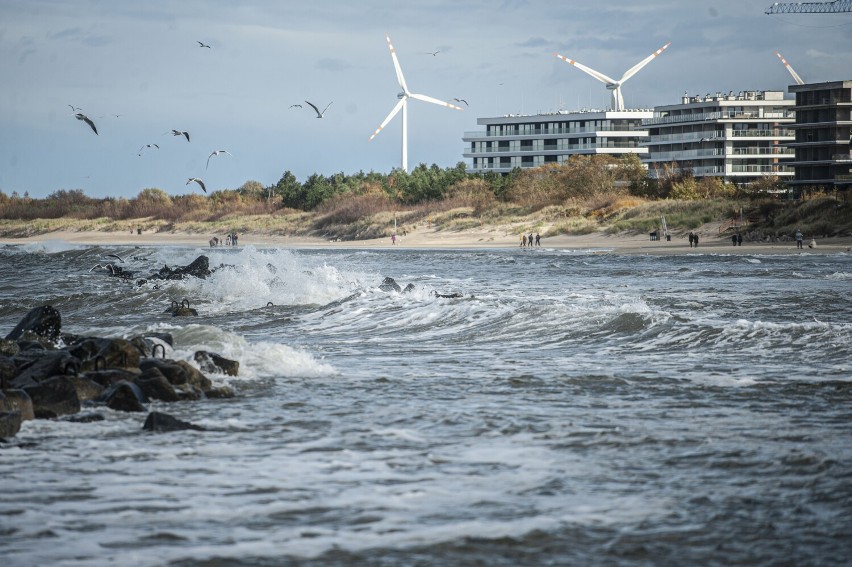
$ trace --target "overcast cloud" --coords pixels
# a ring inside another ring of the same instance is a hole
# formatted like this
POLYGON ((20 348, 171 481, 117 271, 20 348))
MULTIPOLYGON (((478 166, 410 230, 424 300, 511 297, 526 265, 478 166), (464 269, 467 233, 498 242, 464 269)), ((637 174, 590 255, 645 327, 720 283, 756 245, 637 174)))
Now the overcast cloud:
POLYGON ((384 34, 391 36, 410 90, 445 100, 463 97, 470 105, 463 113, 412 100, 409 105, 409 163, 450 166, 462 160, 464 131, 478 130, 477 117, 608 107, 609 93, 602 84, 553 56, 554 50, 615 78, 670 40, 670 48, 626 83, 622 90, 628 108, 677 103, 682 93, 784 89, 793 81, 773 53, 779 50, 806 81, 852 80, 852 14, 767 16, 768 0, 664 1, 443 1, 317 0, 313 2, 165 0, 128 1, 0 0, 0 190, 42 197, 61 189, 83 189, 88 196, 133 196, 152 186, 174 195, 198 191, 197 184, 184 185, 188 177, 204 178, 208 191, 238 187, 250 179, 273 185, 287 169, 303 181, 312 173, 387 172, 400 165, 400 121, 398 116, 370 143, 368 138, 396 103, 398 88, 384 34), (97 124, 99 136, 74 117, 68 105, 79 107, 97 124), (305 99, 322 108, 334 101, 323 119, 317 119, 305 99), (170 135, 171 128, 190 132, 192 142, 170 135), (208 154, 219 149, 231 152, 214 157, 205 171, 208 154), (155 143, 161 147, 137 154, 141 146, 155 143))

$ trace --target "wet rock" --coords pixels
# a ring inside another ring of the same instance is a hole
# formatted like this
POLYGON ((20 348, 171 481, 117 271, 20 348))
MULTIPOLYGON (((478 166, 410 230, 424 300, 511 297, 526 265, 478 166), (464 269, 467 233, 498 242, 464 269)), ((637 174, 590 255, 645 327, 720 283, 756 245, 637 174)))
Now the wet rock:
POLYGON ((173 386, 161 371, 156 367, 149 367, 136 379, 135 383, 143 392, 148 398, 158 400, 169 402, 175 402, 181 399, 173 386))
POLYGON ((32 309, 6 337, 6 339, 15 341, 23 337, 25 332, 29 331, 39 336, 49 340, 54 341, 59 338, 61 330, 61 318, 60 314, 56 309, 49 305, 44 305, 39 307, 32 309))
POLYGON ((182 279, 188 276, 192 276, 204 279, 213 272, 209 269, 209 260, 207 256, 201 255, 185 267, 170 268, 167 264, 157 272, 149 277, 149 279, 156 279, 177 280, 182 279))
POLYGON ((16 355, 20 350, 19 345, 15 341, 11 340, 2 339, 0 342, 0 356, 7 357, 12 357, 16 355))
POLYGON ((409 293, 415 290, 415 285, 412 283, 410 283, 406 285, 406 287, 402 290, 404 294, 405 293, 409 293))
POLYGON ((140 388, 133 383, 126 381, 120 381, 110 387, 96 400, 105 404, 110 408, 117 411, 132 412, 142 412, 146 411, 144 404, 149 401, 140 388))
POLYGON ((43 353, 21 353, 12 360, 17 364, 16 374, 11 380, 7 381, 7 385, 12 388, 20 388, 32 386, 49 377, 60 375, 76 375, 80 365, 80 360, 71 355, 66 351, 60 350, 58 351, 47 351, 43 353))
POLYGON ((431 293, 432 296, 439 298, 460 298, 464 296, 460 293, 455 292, 447 294, 442 294, 437 292, 433 290, 431 293))
POLYGON ((0 411, 7 411, 11 412, 16 411, 20 412, 22 421, 26 421, 35 419, 33 404, 29 396, 24 390, 16 389, 11 389, 0 393, 0 411))
POLYGON ((0 439, 4 439, 14 437, 19 432, 22 422, 21 413, 18 411, 0 411, 0 439))
POLYGON ((101 414, 92 412, 88 412, 62 418, 64 422, 65 421, 76 423, 89 423, 101 421, 105 421, 105 417, 101 414))
POLYGON ((234 391, 231 387, 226 385, 220 386, 214 386, 209 389, 205 392, 206 397, 212 399, 220 399, 233 398, 235 395, 234 391))
POLYGON ((385 277, 381 284, 379 285, 379 289, 387 292, 392 291, 401 292, 402 289, 399 285, 393 278, 389 277, 385 277))
POLYGON ((116 368, 96 371, 90 371, 83 373, 83 376, 106 388, 107 388, 123 380, 131 382, 135 382, 140 373, 139 369, 121 369, 116 368))
POLYGON ((237 376, 239 371, 239 362, 225 358, 215 353, 204 351, 198 351, 194 353, 194 359, 199 365, 202 372, 215 373, 223 373, 230 376, 237 376))
POLYGON ((143 356, 157 356, 159 353, 161 357, 165 357, 165 344, 173 348, 173 338, 171 334, 165 333, 156 333, 148 335, 142 336, 137 336, 130 339, 130 342, 141 352, 143 356))
POLYGON ((32 401, 35 419, 50 419, 65 415, 74 414, 80 412, 81 406, 76 389, 69 379, 64 376, 56 376, 42 381, 35 385, 23 388, 32 401))
POLYGON ((145 358, 140 363, 140 369, 145 373, 150 368, 155 367, 164 375, 173 386, 177 386, 188 385, 196 389, 200 392, 204 392, 212 387, 212 382, 197 369, 185 361, 176 361, 168 359, 163 359, 145 358))
POLYGON ((138 366, 140 357, 140 350, 126 339, 116 338, 99 338, 87 337, 68 347, 67 351, 73 356, 82 361, 81 368, 85 370, 104 370, 108 368, 133 368, 138 366))
POLYGON ((0 390, 4 390, 8 387, 12 387, 8 384, 17 373, 17 367, 12 358, 0 355, 0 390))
POLYGON ((143 430, 155 432, 168 432, 186 430, 190 430, 205 431, 205 428, 179 419, 165 413, 156 412, 149 413, 143 426, 143 430))
POLYGON ((104 392, 105 388, 104 386, 85 376, 69 376, 68 379, 74 386, 77 392, 78 399, 82 402, 91 401, 96 399, 104 392))

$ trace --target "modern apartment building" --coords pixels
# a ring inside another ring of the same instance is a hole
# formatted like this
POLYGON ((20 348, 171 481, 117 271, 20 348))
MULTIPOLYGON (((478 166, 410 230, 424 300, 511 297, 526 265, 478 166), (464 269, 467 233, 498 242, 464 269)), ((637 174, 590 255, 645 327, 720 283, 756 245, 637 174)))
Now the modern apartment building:
POLYGON ((794 150, 785 145, 795 140, 792 124, 795 120, 794 100, 785 98, 782 91, 747 91, 736 93, 732 92, 701 96, 683 96, 680 104, 655 107, 653 116, 642 121, 642 126, 649 134, 645 143, 649 151, 642 160, 647 164, 650 177, 659 177, 666 168, 676 172, 691 171, 695 177, 715 176, 740 184, 745 184, 763 176, 776 176, 781 179, 792 179, 794 173, 790 165, 794 158, 794 150))
POLYGON ((846 190, 852 187, 852 109, 852 80, 808 84, 791 85, 788 90, 795 95, 796 121, 791 127, 795 133, 795 140, 787 145, 795 152, 795 159, 790 163, 796 175, 790 183, 795 186, 816 186, 846 190))
POLYGON ((463 157, 469 158, 468 171, 508 173, 515 168, 529 168, 551 163, 561 163, 572 155, 605 154, 618 155, 637 154, 643 159, 648 152, 644 142, 648 135, 647 130, 642 128, 643 120, 653 118, 654 112, 649 110, 599 111, 595 110, 532 115, 509 115, 501 117, 477 119, 477 124, 486 126, 485 131, 466 132, 463 139, 466 145, 463 157))

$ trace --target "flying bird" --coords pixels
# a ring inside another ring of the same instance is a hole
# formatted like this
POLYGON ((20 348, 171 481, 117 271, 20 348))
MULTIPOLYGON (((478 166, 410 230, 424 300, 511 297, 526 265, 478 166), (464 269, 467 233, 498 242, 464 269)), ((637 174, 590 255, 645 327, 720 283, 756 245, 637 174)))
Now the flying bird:
POLYGON ((214 151, 208 156, 206 170, 208 166, 209 168, 209 162, 211 157, 217 156, 222 153, 227 154, 232 156, 232 154, 226 150, 217 150, 215 151, 214 151))
POLYGON ((303 108, 301 104, 293 104, 292 106, 291 104, 289 108, 295 108, 293 107, 303 108))
POLYGON ((159 146, 156 144, 146 144, 139 149, 137 155, 141 156, 142 155, 142 151, 146 148, 154 148, 159 149, 159 146))
POLYGON ((109 254, 105 255, 108 257, 112 257, 117 259, 124 264, 125 260, 119 256, 115 254, 109 254))
POLYGON ((424 54, 428 54, 434 56, 436 56, 439 52, 440 54, 440 50, 437 50, 433 52, 424 52, 424 54))
POLYGON ((74 105, 67 105, 71 108, 72 112, 82 111, 82 108, 73 106, 74 105))
POLYGON ((89 125, 96 135, 98 135, 97 129, 93 121, 85 115, 81 113, 76 113, 75 116, 77 119, 83 121, 89 125))
POLYGON ((173 129, 171 132, 174 136, 181 136, 181 135, 185 136, 187 141, 188 141, 189 143, 190 139, 189 133, 185 131, 181 131, 173 129))
POLYGON ((323 110, 321 113, 318 108, 312 103, 308 101, 304 101, 312 107, 315 111, 317 115, 317 118, 323 118, 324 115, 326 111, 331 105, 333 101, 328 104, 323 110))
POLYGON ((191 184, 189 183, 195 182, 199 185, 204 193, 206 193, 206 189, 205 185, 201 179, 192 177, 194 178, 189 178, 186 183, 186 185, 191 184))
POLYGON ((466 100, 457 98, 452 99, 457 102, 462 102, 467 106, 469 106, 468 102, 466 100))
POLYGON ((201 48, 210 48, 210 46, 201 42, 202 41, 197 41, 197 42, 201 48))

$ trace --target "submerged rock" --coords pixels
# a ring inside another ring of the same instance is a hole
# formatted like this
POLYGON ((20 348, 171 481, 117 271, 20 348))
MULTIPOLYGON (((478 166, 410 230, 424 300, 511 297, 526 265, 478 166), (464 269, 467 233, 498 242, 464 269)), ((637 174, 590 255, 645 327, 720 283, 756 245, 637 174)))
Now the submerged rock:
POLYGON ((389 277, 385 277, 381 284, 380 283, 379 288, 383 291, 393 291, 400 292, 403 290, 399 285, 393 278, 389 277))
POLYGON ((205 431, 205 428, 179 419, 165 413, 156 412, 149 413, 143 426, 143 430, 155 432, 168 432, 184 430, 190 430, 205 431))
POLYGON ((99 397, 97 401, 104 403, 110 408, 117 411, 134 412, 141 412, 146 411, 144 404, 149 402, 147 398, 140 388, 136 384, 126 381, 120 381, 109 388, 99 397))

